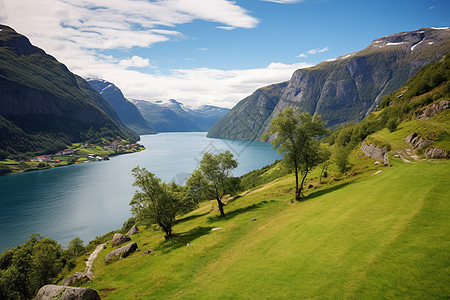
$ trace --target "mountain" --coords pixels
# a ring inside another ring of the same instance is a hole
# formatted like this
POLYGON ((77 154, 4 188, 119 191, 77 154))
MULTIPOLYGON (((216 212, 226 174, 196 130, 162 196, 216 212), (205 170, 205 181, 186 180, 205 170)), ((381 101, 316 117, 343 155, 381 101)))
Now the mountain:
POLYGON ((80 77, 72 73, 62 64, 39 48, 32 45, 26 37, 18 33, 9 27, 0 24, 0 150, 13 154, 29 152, 34 153, 48 153, 60 149, 73 142, 125 139, 132 141, 138 140, 139 136, 128 128, 122 123, 111 105, 86 82, 80 77))
POLYGON ((328 127, 336 127, 342 124, 359 121, 365 118, 380 102, 383 96, 388 94, 399 88, 422 67, 443 57, 450 49, 450 28, 424 28, 418 30, 399 33, 376 39, 369 46, 362 50, 342 56, 333 61, 327 61, 310 68, 297 70, 289 81, 260 88, 251 95, 241 101, 209 130, 208 137, 230 139, 259 140, 268 127, 272 119, 288 106, 313 114, 320 114, 328 123, 328 127))
POLYGON ((95 90, 107 100, 110 105, 114 108, 120 119, 127 127, 133 130, 139 134, 153 134, 157 132, 153 129, 143 117, 140 112, 135 105, 125 98, 123 94, 119 88, 112 83, 101 79, 94 79, 90 78, 86 80, 95 90))
POLYGON ((173 99, 166 101, 155 101, 137 100, 133 99, 131 101, 139 110, 148 123, 159 132, 199 132, 208 131, 213 124, 227 113, 230 109, 207 105, 194 108, 195 107, 188 107, 173 99))

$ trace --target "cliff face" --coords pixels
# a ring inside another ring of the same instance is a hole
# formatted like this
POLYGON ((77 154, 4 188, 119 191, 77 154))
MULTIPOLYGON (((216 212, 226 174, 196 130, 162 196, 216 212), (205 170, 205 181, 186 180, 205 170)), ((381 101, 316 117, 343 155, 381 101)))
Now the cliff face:
POLYGON ((103 96, 114 109, 118 115, 120 119, 126 126, 134 131, 139 134, 152 134, 157 133, 148 123, 143 117, 138 109, 135 105, 125 98, 123 94, 119 88, 112 83, 104 80, 98 79, 87 79, 87 81, 99 94, 103 96))
POLYGON ((267 129, 272 119, 288 106, 313 114, 320 114, 328 123, 328 127, 334 127, 344 123, 360 121, 372 111, 381 100, 383 96, 399 88, 422 67, 443 57, 450 49, 450 29, 426 28, 414 31, 398 33, 374 40, 368 47, 363 50, 340 57, 334 61, 324 62, 312 68, 297 70, 288 82, 277 85, 277 93, 272 93, 273 85, 257 91, 251 96, 243 100, 210 130, 208 136, 217 138, 258 140, 267 129), (254 116, 257 111, 250 102, 260 108, 265 107, 259 116, 254 116), (251 121, 247 120, 250 115, 250 120, 258 120, 257 125, 252 127, 251 121), (229 124, 230 128, 223 129, 223 124, 229 124), (273 97, 268 97, 269 92, 273 97), (246 122, 246 126, 241 125, 246 122))
POLYGON ((68 143, 104 138, 111 139, 123 138, 134 141, 140 138, 122 123, 112 107, 94 90, 84 80, 70 72, 65 66, 39 48, 35 47, 23 36, 6 26, 0 25, 0 102, 1 128, 10 128, 2 133, 2 140, 0 144, 0 149, 12 154, 23 152, 49 152, 68 143), (18 127, 21 132, 20 136, 13 136, 18 127), (15 144, 7 141, 16 140, 15 144))

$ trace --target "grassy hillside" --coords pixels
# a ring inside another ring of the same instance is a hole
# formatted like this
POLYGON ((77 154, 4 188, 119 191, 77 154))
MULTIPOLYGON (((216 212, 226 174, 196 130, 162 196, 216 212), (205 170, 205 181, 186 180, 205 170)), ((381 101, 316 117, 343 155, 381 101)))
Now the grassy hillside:
POLYGON ((341 298, 367 299, 372 298, 401 298, 416 299, 449 298, 450 229, 448 223, 450 216, 450 192, 447 185, 450 178, 450 163, 429 161, 409 164, 394 159, 393 167, 380 169, 381 173, 370 175, 351 184, 326 185, 320 190, 314 190, 303 202, 292 204, 293 177, 289 175, 232 201, 226 206, 227 218, 220 218, 212 202, 205 203, 195 211, 180 219, 174 229, 178 235, 173 241, 164 241, 161 232, 148 229, 131 238, 139 244, 140 251, 124 259, 105 264, 102 259, 111 250, 110 246, 103 250, 93 267, 96 276, 89 286, 98 290, 106 299, 129 299, 134 298, 159 299, 258 299, 341 298), (142 255, 149 249, 155 250, 150 254, 142 255))

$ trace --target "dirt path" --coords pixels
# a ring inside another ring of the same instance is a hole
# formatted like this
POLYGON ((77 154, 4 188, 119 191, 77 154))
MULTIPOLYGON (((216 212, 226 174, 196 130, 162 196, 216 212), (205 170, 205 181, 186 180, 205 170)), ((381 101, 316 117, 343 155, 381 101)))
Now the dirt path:
POLYGON ((97 257, 99 252, 103 249, 106 244, 107 243, 105 243, 97 246, 95 250, 90 255, 87 261, 86 262, 86 268, 84 272, 89 278, 92 278, 93 274, 91 271, 93 264, 94 261, 97 257))

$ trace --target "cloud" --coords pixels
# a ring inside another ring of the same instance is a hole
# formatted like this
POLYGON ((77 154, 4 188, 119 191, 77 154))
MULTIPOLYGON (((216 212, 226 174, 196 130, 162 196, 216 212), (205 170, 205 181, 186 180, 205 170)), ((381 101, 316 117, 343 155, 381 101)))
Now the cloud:
POLYGON ((291 4, 301 2, 304 0, 259 0, 265 2, 270 2, 284 4, 291 4))
MULTIPOLYGON (((224 70, 205 68, 171 70, 163 74, 160 70, 152 69, 153 74, 144 73, 131 67, 152 68, 150 60, 133 54, 132 50, 136 47, 145 48, 151 45, 185 37, 177 28, 178 25, 200 20, 219 24, 220 29, 251 28, 256 27, 259 21, 234 1, 228 0, 159 0, 155 1, 137 0, 79 0, 75 1, 59 0, 34 1, 24 0, 1 0, 2 8, 0 12, 0 23, 6 24, 28 37, 33 44, 43 49, 62 62, 73 72, 85 78, 91 77, 102 78, 115 83, 127 97, 154 100, 162 100, 174 98, 191 105, 206 104, 214 104, 226 107, 231 107, 258 88, 276 82, 288 80, 296 69, 311 66, 305 63, 288 64, 272 63, 265 67, 245 70, 224 70)), ((207 48, 197 48, 206 52, 207 48)))
POLYGON ((230 26, 218 26, 215 28, 226 30, 232 30, 236 29, 236 27, 230 26))
POLYGON ((184 69, 176 69, 167 74, 146 74, 133 70, 118 70, 106 62, 98 61, 91 63, 92 69, 83 68, 85 73, 78 72, 84 77, 97 77, 113 82, 121 89, 127 98, 150 100, 165 100, 173 98, 189 105, 211 104, 231 108, 240 100, 251 94, 258 88, 278 82, 289 80, 295 70, 312 66, 306 63, 286 64, 280 63, 272 63, 263 68, 239 70, 225 70, 206 68, 184 69))
POLYGON ((134 67, 138 67, 142 68, 147 67, 151 67, 150 63, 148 58, 145 59, 141 57, 137 56, 133 56, 132 58, 128 59, 124 59, 119 62, 119 65, 125 68, 134 67))
POLYGON ((297 56, 297 57, 304 58, 309 56, 310 55, 314 55, 320 53, 326 52, 330 50, 329 49, 328 47, 325 47, 321 49, 320 48, 312 49, 308 50, 306 53, 302 53, 297 56))

